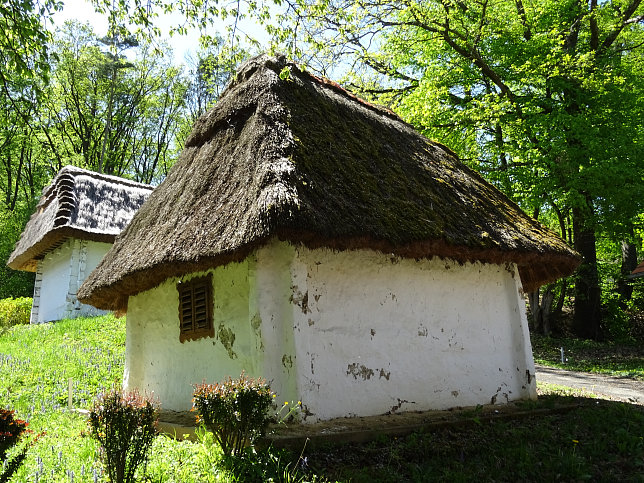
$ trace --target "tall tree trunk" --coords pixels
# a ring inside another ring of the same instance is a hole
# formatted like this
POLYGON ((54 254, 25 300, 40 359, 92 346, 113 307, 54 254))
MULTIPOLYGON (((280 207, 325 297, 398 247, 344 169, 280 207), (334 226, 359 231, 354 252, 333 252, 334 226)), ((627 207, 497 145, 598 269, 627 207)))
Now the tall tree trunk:
POLYGON ((553 285, 548 285, 544 287, 544 295, 540 297, 541 293, 541 289, 528 293, 528 299, 530 307, 532 327, 535 332, 548 336, 551 332, 551 314, 554 295, 553 290, 553 285))
POLYGON ((601 315, 600 309, 601 305, 601 293, 597 268, 596 237, 590 218, 592 214, 592 203, 587 196, 586 207, 573 207, 573 218, 574 248, 583 256, 583 261, 577 271, 575 285, 574 320, 574 329, 577 336, 584 338, 598 339, 600 335, 601 315))
POLYGON ((629 236, 627 240, 622 240, 621 245, 621 253, 622 257, 621 270, 621 276, 617 283, 617 291, 620 297, 620 305, 625 309, 627 301, 630 301, 633 293, 633 287, 626 277, 637 267, 637 249, 635 243, 633 243, 634 236, 633 227, 631 226, 629 230, 629 236))

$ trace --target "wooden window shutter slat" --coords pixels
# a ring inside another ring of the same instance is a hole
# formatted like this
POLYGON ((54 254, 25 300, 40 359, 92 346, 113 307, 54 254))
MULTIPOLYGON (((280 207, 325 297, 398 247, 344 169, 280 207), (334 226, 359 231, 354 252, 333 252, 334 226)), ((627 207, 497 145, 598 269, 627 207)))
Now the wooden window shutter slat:
POLYGON ((212 275, 193 279, 186 282, 182 282, 177 285, 179 296, 180 340, 182 342, 208 336, 214 336, 214 332, 212 316, 212 305, 213 301, 212 288, 212 275))

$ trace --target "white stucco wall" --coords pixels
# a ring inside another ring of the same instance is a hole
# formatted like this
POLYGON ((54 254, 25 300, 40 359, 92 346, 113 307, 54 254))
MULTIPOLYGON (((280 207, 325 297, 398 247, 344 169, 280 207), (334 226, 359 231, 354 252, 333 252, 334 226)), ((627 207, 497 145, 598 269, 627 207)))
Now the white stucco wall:
POLYGON ((165 410, 189 410, 193 383, 218 381, 229 375, 235 377, 244 369, 249 375, 267 377, 281 401, 303 401, 308 422, 340 416, 381 414, 391 411, 422 410, 495 403, 536 396, 534 368, 520 283, 515 267, 477 264, 459 264, 442 260, 408 260, 367 251, 336 252, 324 249, 312 250, 274 241, 244 261, 212 270, 214 287, 215 337, 180 343, 179 338, 177 279, 168 280, 159 287, 130 298, 128 305, 125 386, 155 393, 165 410))
POLYGON ((519 277, 514 267, 478 264, 460 264, 437 259, 416 261, 367 251, 335 252, 330 250, 298 248, 291 266, 292 283, 294 351, 286 357, 295 361, 297 392, 312 420, 351 415, 375 415, 393 411, 422 410, 505 402, 511 400, 536 397, 533 362, 519 277))
POLYGON ((66 299, 69 288, 69 281, 71 270, 71 261, 73 250, 73 240, 67 240, 63 245, 52 251, 46 254, 42 261, 42 279, 40 289, 40 295, 38 315, 36 322, 39 323, 62 319, 67 309, 67 301, 66 299))
MULTIPOLYGON (((154 395, 162 403, 162 409, 179 411, 190 409, 194 383, 217 382, 227 376, 238 377, 244 368, 249 375, 255 375, 258 364, 256 346, 257 342, 249 316, 249 287, 248 278, 250 261, 232 264, 210 271, 213 275, 213 313, 215 337, 180 342, 178 307, 177 278, 170 279, 153 289, 129 298, 126 327, 126 358, 124 378, 124 389, 129 390, 135 388, 154 395)), ((202 276, 206 271, 193 276, 202 276)))
POLYGON ((34 290, 34 303, 31 319, 31 323, 41 323, 74 317, 99 315, 106 312, 78 302, 76 295, 78 289, 87 276, 97 265, 110 248, 112 244, 75 239, 68 239, 59 247, 47 253, 39 263, 34 290))

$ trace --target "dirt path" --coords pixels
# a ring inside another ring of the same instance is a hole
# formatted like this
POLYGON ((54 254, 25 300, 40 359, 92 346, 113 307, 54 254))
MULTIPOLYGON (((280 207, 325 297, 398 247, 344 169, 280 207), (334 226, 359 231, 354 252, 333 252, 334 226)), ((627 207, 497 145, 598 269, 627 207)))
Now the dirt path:
POLYGON ((644 405, 644 383, 635 379, 614 377, 587 373, 570 371, 537 365, 536 368, 536 379, 538 383, 541 382, 580 389, 585 392, 595 395, 603 399, 608 399, 633 403, 635 404, 644 405))

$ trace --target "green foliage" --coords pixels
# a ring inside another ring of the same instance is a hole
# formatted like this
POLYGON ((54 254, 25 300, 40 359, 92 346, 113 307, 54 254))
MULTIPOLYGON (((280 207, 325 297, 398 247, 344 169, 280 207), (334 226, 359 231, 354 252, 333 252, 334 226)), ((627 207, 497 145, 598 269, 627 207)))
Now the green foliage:
POLYGON ((128 32, 120 31, 100 40, 87 24, 67 22, 57 33, 52 47, 59 59, 53 68, 51 85, 39 114, 48 121, 39 127, 48 142, 44 143, 44 149, 49 158, 57 161, 53 174, 66 163, 119 176, 129 177, 147 183, 160 181, 175 160, 174 143, 185 102, 187 83, 180 70, 146 43, 137 44, 128 32), (130 62, 125 55, 127 50, 134 57, 130 62), (108 43, 101 48, 97 44, 101 41, 108 43))
POLYGON ((238 456, 234 456, 224 457, 221 465, 235 477, 236 481, 252 483, 258 483, 270 481, 289 483, 315 481, 319 479, 315 476, 311 478, 298 468, 297 462, 293 462, 293 456, 288 450, 271 447, 265 450, 259 451, 252 449, 244 452, 238 456))
POLYGON ((226 456, 239 456, 248 445, 252 445, 260 437, 264 434, 269 421, 268 411, 272 404, 273 395, 266 381, 262 378, 254 379, 242 373, 238 379, 227 378, 222 383, 196 385, 193 395, 193 407, 199 414, 199 421, 203 423, 207 429, 213 433, 226 456))
POLYGON ((19 468, 26 456, 28 445, 20 452, 12 457, 7 457, 8 451, 18 444, 23 435, 29 431, 27 428, 28 424, 26 421, 14 418, 14 411, 0 408, 0 461, 2 464, 0 471, 0 482, 6 482, 19 468))
POLYGON ((5 461, 9 449, 16 445, 27 430, 28 422, 14 417, 15 412, 11 410, 0 408, 0 460, 5 461))
POLYGON ((274 40, 321 73, 342 75, 343 83, 366 98, 388 105, 427 136, 445 144, 532 215, 556 228, 585 258, 575 285, 575 329, 581 336, 600 337, 600 290, 596 259, 598 238, 607 235, 616 240, 628 232, 630 224, 644 211, 644 163, 642 83, 644 38, 644 4, 639 0, 596 2, 553 0, 535 3, 523 2, 364 1, 330 0, 323 2, 295 0, 275 18, 274 40))
POLYGON ((7 92, 12 89, 12 83, 38 76, 46 80, 49 70, 49 64, 50 58, 47 46, 49 34, 45 26, 47 20, 54 12, 62 8, 62 2, 54 0, 7 0, 0 5, 0 87, 7 92))
POLYGON ((30 272, 17 271, 10 268, 6 265, 8 259, 14 248, 15 244, 18 240, 28 218, 27 210, 21 210, 17 209, 12 212, 0 206, 0 299, 12 297, 29 297, 33 294, 34 274, 30 272))
POLYGON ((135 481, 135 473, 140 466, 146 464, 151 446, 156 434, 157 410, 150 400, 135 392, 124 393, 121 389, 115 388, 98 397, 90 412, 89 423, 91 434, 101 445, 101 457, 106 467, 111 483, 131 483, 135 481))
MULTIPOLYGON (((270 446, 264 453, 248 451, 238 458, 224 458, 212 432, 199 431, 199 441, 179 441, 164 435, 153 440, 145 481, 171 483, 208 483, 246 481, 259 473, 259 481, 383 481, 423 481, 429 479, 452 481, 513 481, 520 479, 533 481, 578 480, 588 474, 592 480, 601 480, 608 475, 619 481, 638 481, 644 463, 641 437, 644 431, 644 415, 638 406, 595 400, 589 406, 579 399, 551 395, 525 406, 534 409, 557 408, 562 402, 581 407, 566 413, 540 414, 534 417, 465 426, 461 420, 456 427, 446 427, 406 437, 380 439, 372 443, 307 449, 299 457, 270 446), (521 445, 508 445, 508 441, 521 441, 521 445)), ((98 444, 87 435, 87 422, 84 417, 66 410, 68 377, 74 378, 74 405, 84 407, 109 383, 121 384, 125 335, 125 320, 106 316, 92 319, 77 319, 48 324, 12 327, 0 337, 0 397, 5 405, 14 408, 21 419, 28 419, 34 432, 47 431, 30 449, 29 455, 11 481, 44 481, 92 483, 106 479, 96 459, 98 444)), ((572 352, 576 360, 580 347, 589 346, 597 356, 600 365, 627 363, 634 368, 640 349, 636 346, 620 346, 578 341, 572 352)), ((638 372, 643 373, 644 363, 640 356, 638 372)))
POLYGON ((30 320, 31 307, 33 300, 28 297, 15 298, 17 299, 10 298, 4 299, 0 299, 0 328, 5 327, 9 327, 20 324, 29 324, 30 320))
POLYGON ((5 404, 14 408, 23 417, 34 423, 40 417, 66 408, 68 400, 68 381, 72 378, 73 392, 73 406, 87 408, 96 396, 114 383, 119 384, 123 374, 125 339, 125 321, 108 315, 95 318, 80 318, 44 324, 15 326, 4 332, 0 338, 0 396, 5 404))

